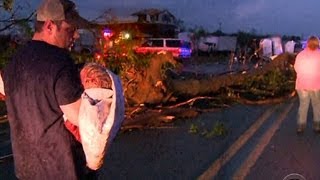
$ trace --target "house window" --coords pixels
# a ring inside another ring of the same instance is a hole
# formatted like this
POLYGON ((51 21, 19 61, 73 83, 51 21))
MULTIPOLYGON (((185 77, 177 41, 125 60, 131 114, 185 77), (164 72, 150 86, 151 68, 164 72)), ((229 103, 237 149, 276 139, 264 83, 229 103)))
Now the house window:
POLYGON ((151 17, 150 15, 151 22, 157 22, 158 20, 158 15, 152 15, 151 17))
POLYGON ((145 15, 139 15, 138 18, 138 22, 146 22, 147 18, 147 16, 145 15))
POLYGON ((169 23, 171 23, 171 17, 167 14, 163 14, 162 17, 162 22, 169 23))

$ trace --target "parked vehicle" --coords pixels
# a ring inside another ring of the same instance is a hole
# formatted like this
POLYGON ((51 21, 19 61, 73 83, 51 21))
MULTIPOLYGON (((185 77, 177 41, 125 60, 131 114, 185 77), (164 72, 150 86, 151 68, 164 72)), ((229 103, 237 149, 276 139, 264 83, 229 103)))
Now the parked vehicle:
POLYGON ((74 47, 73 45, 73 50, 76 52, 84 54, 90 54, 94 53, 96 44, 96 37, 94 32, 86 29, 78 29, 79 37, 75 42, 74 47))
POLYGON ((186 59, 191 57, 192 49, 191 51, 190 43, 184 41, 179 39, 169 38, 150 38, 139 47, 138 47, 134 50, 138 53, 146 54, 147 53, 163 53, 161 52, 168 53, 166 52, 172 53, 173 57, 179 59, 186 59))

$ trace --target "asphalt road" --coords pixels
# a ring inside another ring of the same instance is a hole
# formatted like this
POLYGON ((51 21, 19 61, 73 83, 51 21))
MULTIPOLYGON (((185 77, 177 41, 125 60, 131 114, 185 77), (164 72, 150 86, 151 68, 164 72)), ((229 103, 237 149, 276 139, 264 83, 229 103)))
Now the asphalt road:
MULTIPOLYGON (((319 163, 320 159, 320 136, 312 131, 312 113, 309 112, 308 126, 305 133, 301 137, 295 134, 296 116, 298 105, 297 97, 283 103, 274 105, 254 106, 236 105, 218 112, 210 113, 205 113, 194 119, 188 119, 178 120, 163 127, 155 129, 126 131, 119 134, 109 150, 103 166, 99 173, 99 179, 223 179, 247 179, 251 180, 278 179, 283 180, 287 175, 297 178, 299 174, 307 179, 320 179, 319 163), (210 132, 217 123, 222 123, 227 130, 226 136, 220 137, 205 137, 204 132, 210 132), (191 133, 190 129, 198 129, 197 133, 191 133)), ((14 179, 12 158, 5 158, 0 161, 0 179, 14 179)), ((2 123, 0 134, 0 156, 10 153, 10 141, 8 144, 8 126, 2 123)))
POLYGON ((101 179, 196 179, 202 173, 207 170, 211 163, 222 155, 243 132, 250 127, 253 122, 271 106, 250 106, 236 105, 232 107, 219 112, 207 113, 201 115, 195 119, 188 119, 176 121, 172 124, 168 124, 167 128, 138 131, 126 132, 120 135, 113 144, 107 157, 101 175, 101 179), (216 125, 216 123, 223 123, 228 131, 227 136, 223 137, 206 137, 202 134, 206 131, 211 131, 216 125), (189 132, 192 127, 198 127, 198 132, 194 134, 189 132))
MULTIPOLYGON (((254 122, 269 106, 251 106, 235 105, 222 111, 202 114, 195 119, 188 119, 178 120, 163 127, 155 129, 126 131, 119 134, 109 150, 104 165, 100 171, 100 179, 195 179, 216 159, 254 122), (223 123, 228 132, 226 136, 222 137, 204 137, 203 132, 211 132, 216 123, 223 123), (188 132, 192 127, 196 127, 199 131, 195 133, 188 132)), ((0 163, 0 179, 14 179, 13 170, 13 163, 11 158, 4 158, 0 163)), ((0 142, 0 151, 1 157, 10 153, 10 149, 8 125, 4 124, 0 132, 5 132, 0 142)))
POLYGON ((254 165, 250 170, 246 179, 256 179, 260 177, 259 179, 270 179, 267 177, 271 177, 274 179, 283 179, 290 174, 297 174, 302 175, 305 179, 310 180, 316 180, 320 179, 319 162, 320 164, 320 135, 313 132, 312 127, 312 114, 310 110, 308 116, 308 124, 305 133, 301 136, 296 135, 295 129, 296 127, 296 115, 298 107, 297 101, 295 101, 295 104, 282 123, 278 131, 274 135, 271 140, 266 147, 259 158, 254 165))

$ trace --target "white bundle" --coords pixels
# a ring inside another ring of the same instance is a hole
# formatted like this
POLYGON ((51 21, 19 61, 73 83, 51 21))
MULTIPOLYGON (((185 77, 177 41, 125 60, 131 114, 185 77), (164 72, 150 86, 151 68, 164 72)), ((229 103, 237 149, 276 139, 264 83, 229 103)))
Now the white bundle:
POLYGON ((86 157, 87 165, 90 169, 96 170, 102 166, 106 151, 119 130, 124 119, 124 113, 125 109, 124 104, 124 99, 122 87, 119 77, 107 70, 108 73, 112 81, 112 90, 110 89, 96 88, 86 89, 82 96, 82 100, 80 108, 79 117, 79 128, 81 140, 86 157))

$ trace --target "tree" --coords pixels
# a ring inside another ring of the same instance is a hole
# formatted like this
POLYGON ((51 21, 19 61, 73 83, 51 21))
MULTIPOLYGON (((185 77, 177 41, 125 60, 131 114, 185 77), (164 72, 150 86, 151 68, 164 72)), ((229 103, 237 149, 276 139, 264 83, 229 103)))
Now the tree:
POLYGON ((117 18, 113 9, 111 8, 110 8, 106 10, 101 13, 101 15, 100 15, 93 20, 93 21, 97 21, 97 22, 101 21, 101 23, 113 23, 117 22, 117 18))
POLYGON ((6 31, 11 29, 14 27, 24 28, 25 32, 30 32, 31 30, 29 23, 33 17, 35 13, 35 11, 32 12, 26 16, 19 14, 19 12, 21 12, 25 6, 21 5, 15 5, 15 4, 14 0, 1 0, 0 3, 0 10, 2 9, 4 10, 1 18, 0 19, 0 32, 6 31))
POLYGON ((192 29, 190 29, 192 33, 193 32, 196 39, 199 39, 201 37, 205 37, 208 33, 201 25, 200 27, 196 27, 192 29))
POLYGON ((216 31, 212 33, 212 35, 216 36, 220 36, 227 35, 220 30, 216 30, 216 31))
POLYGON ((13 6, 13 2, 15 1, 12 0, 2 0, 2 5, 1 3, 0 8, 2 8, 7 11, 11 11, 13 6))
POLYGON ((180 19, 176 19, 176 22, 175 23, 178 28, 179 28, 180 32, 182 32, 186 31, 186 27, 184 21, 180 19))

